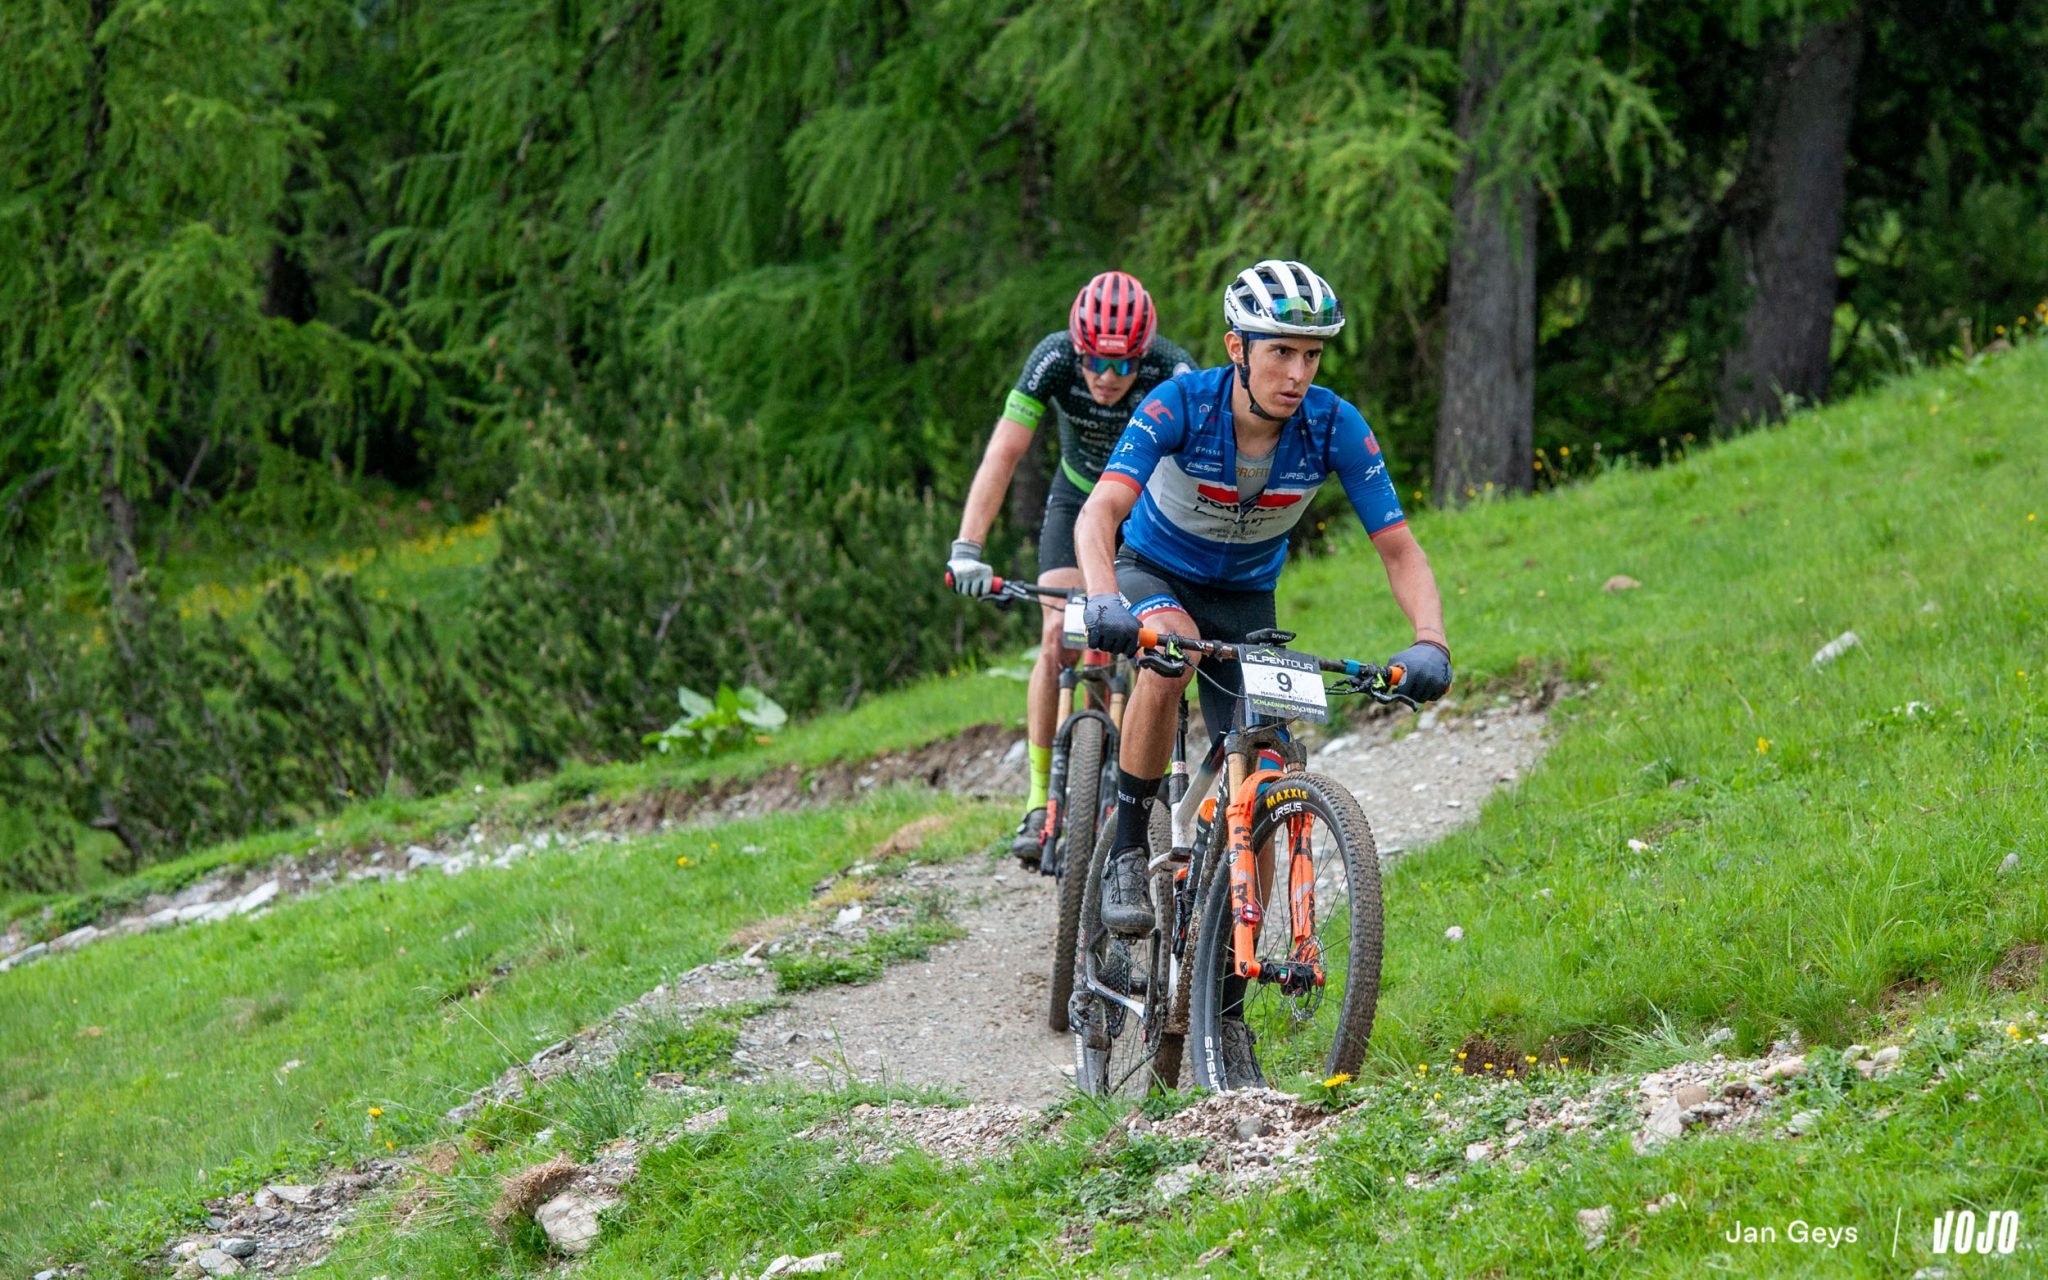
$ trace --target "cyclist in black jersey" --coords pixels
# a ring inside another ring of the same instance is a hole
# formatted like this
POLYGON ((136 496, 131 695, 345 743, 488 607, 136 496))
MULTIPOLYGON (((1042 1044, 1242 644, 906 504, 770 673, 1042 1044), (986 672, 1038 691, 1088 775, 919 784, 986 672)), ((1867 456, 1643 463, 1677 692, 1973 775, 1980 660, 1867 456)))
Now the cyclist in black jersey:
MULTIPOLYGON (((1156 309, 1141 283, 1129 274, 1112 270, 1095 276, 1078 294, 1070 310, 1068 330, 1047 335, 1032 350, 998 420, 973 481, 947 565, 957 591, 977 597, 990 591, 994 571, 982 558, 982 544, 1007 491, 1017 463, 1033 445, 1037 426, 1050 409, 1060 432, 1060 468, 1050 487, 1038 543, 1039 582, 1056 587, 1082 587, 1073 534, 1074 522, 1137 405, 1161 382, 1196 365, 1179 345, 1156 336, 1156 309)), ((1026 705, 1031 789, 1011 848, 1021 861, 1035 862, 1044 818, 1057 708, 1058 670, 1079 656, 1063 647, 1061 610, 1050 604, 1043 609, 1041 649, 1030 678, 1026 705)))

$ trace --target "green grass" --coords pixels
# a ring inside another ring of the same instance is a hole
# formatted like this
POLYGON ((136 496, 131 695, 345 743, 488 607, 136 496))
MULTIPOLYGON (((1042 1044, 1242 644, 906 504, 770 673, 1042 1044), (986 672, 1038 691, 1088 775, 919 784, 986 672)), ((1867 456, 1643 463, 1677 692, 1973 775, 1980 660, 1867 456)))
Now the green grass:
MULTIPOLYGON (((2012 944, 2048 938, 2048 840, 2039 821, 2048 803, 2048 455, 2038 436, 2048 346, 2002 360, 1918 377, 1652 471, 1424 522, 1418 533, 1444 585, 1463 698, 1536 669, 1599 681, 1598 691, 1566 701, 1545 767, 1485 807, 1479 824, 1397 869, 1388 881, 1387 973, 1375 1045, 1383 1061, 1407 1061, 1478 1030, 1518 1048, 1594 1049, 1607 1027, 1732 1024, 1747 1049, 1788 1025, 1821 1042, 1850 1036, 1904 983, 1967 987, 2012 944), (1863 644, 1820 670, 1809 659, 1827 641, 1852 628, 1863 644), (1603 592, 1615 573, 1641 580, 1641 590, 1603 592), (2007 853, 2019 854, 2020 874, 1998 874, 2007 853)), ((1370 656, 1404 637, 1392 605, 1355 553, 1309 563, 1291 575, 1281 609, 1310 646, 1370 656)))
POLYGON ((5 975, 0 1003, 0 1152, 8 1153, 10 1194, 0 1201, 0 1268, 26 1270, 59 1240, 145 1237, 168 1213, 273 1167, 302 1168, 413 1144, 436 1131, 437 1117, 507 1064, 507 1048, 524 1057, 721 950, 736 926, 807 903, 812 882, 858 858, 907 820, 932 811, 955 817, 920 857, 980 848, 998 817, 990 807, 892 792, 853 806, 543 854, 508 867, 385 885, 367 882, 284 903, 270 917, 110 941, 5 975), (106 1213, 86 1209, 96 1197, 115 1203, 106 1213))
MULTIPOLYGON (((1698 1134, 1640 1156, 1629 1147, 1632 1109, 1618 1098, 1598 1134, 1542 1133, 1514 1159, 1468 1164, 1465 1144, 1500 1137, 1537 1100, 1586 1093, 1592 1081, 1578 1072, 1549 1073, 1523 1084, 1444 1081, 1427 1090, 1396 1080, 1356 1088, 1314 1166, 1291 1189, 1224 1200, 1208 1180, 1190 1197, 1165 1206, 1153 1190, 1157 1173, 1198 1157, 1203 1144, 1180 1137, 1109 1137, 1114 1112, 1076 1105, 1063 1128, 994 1162, 948 1167, 912 1151, 880 1164, 855 1162, 837 1142, 801 1136, 813 1125, 872 1097, 733 1087, 720 1094, 731 1123, 650 1154, 580 1276, 610 1278, 756 1272, 778 1253, 843 1252, 842 1274, 878 1276, 1063 1274, 1333 1276, 1702 1275, 1905 1276, 1932 1262, 1930 1223, 1944 1208, 2015 1209, 2030 1233, 2048 1205, 2038 1076, 2048 1069, 2048 1045, 1998 1046, 1999 1033, 1965 1022, 1930 1022, 1892 1077, 1867 1082, 1824 1049, 1758 1133, 1698 1134), (1575 1222, 1580 1209, 1613 1209, 1607 1245, 1589 1252, 1575 1222), (1821 1115, 1813 1135, 1796 1141, 1765 1137, 1781 1118, 1806 1109, 1821 1115), (1736 1223, 1773 1226, 1775 1244, 1729 1244, 1736 1223), (1787 1240, 1793 1221, 1832 1230, 1832 1244, 1787 1240), (1232 1251, 1206 1268, 1197 1260, 1225 1243, 1232 1251)), ((480 1186, 545 1154, 531 1148, 503 1150, 445 1179, 429 1179, 439 1226, 398 1232, 376 1222, 311 1275, 321 1280, 541 1275, 546 1265, 523 1236, 503 1241, 482 1225, 480 1186)), ((644 1097, 630 1128, 651 1136, 675 1125, 677 1103, 644 1097)), ((1993 1274, 2031 1273, 2024 1253, 1993 1274)))
MULTIPOLYGON (((1244 1232, 1220 1272, 1291 1274, 1695 1274, 1719 1252, 1737 1274, 1911 1274, 1928 1252, 1903 1251, 1735 1253, 1715 1239, 1735 1220, 1860 1225, 1867 1246, 1901 1213, 2011 1207, 2042 1221, 2043 1049, 2023 1047, 1931 1077, 1932 1051, 1898 1082, 1850 1082, 1826 1060, 1795 1104, 1825 1112, 1818 1136, 1793 1144, 1708 1136, 1641 1158, 1617 1139, 1561 1141, 1520 1172, 1494 1165, 1450 1186, 1410 1194, 1386 1176, 1445 1165, 1461 1137, 1427 1126, 1404 1084, 1476 1032, 1509 1048, 1609 1067, 1697 1054, 1704 1029, 1731 1025, 1743 1051, 1794 1028, 1819 1045, 1882 1037, 1911 1019, 1925 1037, 2015 1006, 1986 977, 2013 946, 2048 939, 2043 743, 2048 743, 2048 452, 2038 440, 2048 346, 1923 375, 1651 471, 1415 521, 1444 589, 1464 706, 1557 674, 1586 687, 1557 708, 1556 740, 1542 767, 1458 834, 1389 875, 1386 977, 1363 1108, 1308 1193, 1163 1209, 1131 1199, 1155 1153, 1095 1152, 1108 1118, 1083 1108, 1072 1133, 993 1167, 946 1170, 914 1156, 869 1168, 797 1133, 853 1096, 736 1091, 734 1126, 655 1155, 588 1275, 660 1275, 761 1266, 776 1253, 845 1249, 850 1273, 1039 1273, 1068 1268, 1058 1228, 1087 1228, 1090 1271, 1189 1272, 1202 1251, 1244 1232), (1616 1246, 1587 1254, 1571 1214, 1607 1202, 1617 1208, 1616 1246), (1811 653, 1849 628, 1864 643, 1820 670, 1811 653), (1640 1205, 1675 1190, 1686 1211, 1650 1219, 1640 1205), (1603 592, 1613 574, 1640 579, 1641 590, 1603 592)), ((694 832, 489 877, 335 893, 251 922, 108 944, 0 979, 0 1143, 29 1191, 0 1210, 6 1262, 27 1265, 64 1235, 99 1254, 218 1179, 221 1164, 354 1152, 431 1133, 393 1123, 483 1082, 496 1050, 438 1003, 451 986, 509 958, 513 974, 481 1004, 512 1044, 560 1032, 712 950, 733 924, 800 904, 811 880, 926 803, 895 799, 760 826, 785 833, 775 858, 674 869, 674 852, 714 838, 694 832), (439 944, 489 888, 494 931, 439 944), (116 1200, 112 1226, 82 1225, 93 1194, 116 1200), (399 957, 381 926, 396 922, 418 950, 399 957), (272 1073, 293 1055, 309 1064, 279 1085, 272 1073)), ((904 746, 1018 707, 1017 687, 975 676, 921 684, 789 731, 771 748, 726 762, 578 770, 527 788, 350 814, 329 829, 535 819, 583 799, 904 746)), ((1318 652, 1382 658, 1408 635, 1364 542, 1291 569, 1280 614, 1318 652)), ((430 1231, 372 1237, 325 1268, 332 1276, 538 1274, 532 1242, 499 1242, 480 1226, 486 1168, 430 1231)), ((976 836, 1000 829, 995 806, 951 807, 976 836)), ((640 1103, 622 1123, 656 1124, 640 1103)))

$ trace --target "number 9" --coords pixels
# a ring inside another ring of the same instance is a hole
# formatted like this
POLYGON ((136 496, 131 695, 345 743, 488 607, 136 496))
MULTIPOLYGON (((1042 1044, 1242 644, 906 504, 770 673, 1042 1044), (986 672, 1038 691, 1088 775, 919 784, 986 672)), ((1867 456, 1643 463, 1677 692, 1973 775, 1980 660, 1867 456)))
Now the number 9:
POLYGON ((1292 693, 1292 682, 1291 677, 1287 672, 1276 673, 1276 682, 1280 690, 1284 693, 1292 693))

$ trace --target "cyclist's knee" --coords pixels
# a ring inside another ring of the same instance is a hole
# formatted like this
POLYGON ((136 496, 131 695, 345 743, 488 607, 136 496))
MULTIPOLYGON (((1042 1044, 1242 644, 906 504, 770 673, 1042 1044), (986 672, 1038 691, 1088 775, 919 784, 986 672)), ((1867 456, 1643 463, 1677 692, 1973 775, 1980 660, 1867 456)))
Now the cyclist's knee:
POLYGON ((1079 650, 1067 648, 1064 643, 1064 630, 1063 619, 1054 616, 1042 630, 1040 656, 1042 661, 1058 666, 1072 666, 1080 656, 1079 650))

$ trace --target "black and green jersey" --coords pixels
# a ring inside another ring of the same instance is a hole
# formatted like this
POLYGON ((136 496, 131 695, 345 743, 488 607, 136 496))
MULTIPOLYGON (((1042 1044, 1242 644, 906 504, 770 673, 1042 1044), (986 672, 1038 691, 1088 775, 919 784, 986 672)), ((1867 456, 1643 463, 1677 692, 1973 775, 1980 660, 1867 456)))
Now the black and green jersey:
POLYGON ((1092 489, 1137 405, 1158 385, 1178 373, 1196 369, 1194 359, 1177 344, 1157 336, 1141 362, 1135 378, 1123 399, 1113 405, 1097 405, 1082 376, 1080 360, 1066 329, 1047 336, 1034 347, 1013 390, 1009 394, 1002 416, 1035 429, 1048 406, 1054 411, 1059 427, 1062 471, 1084 492, 1092 489))

